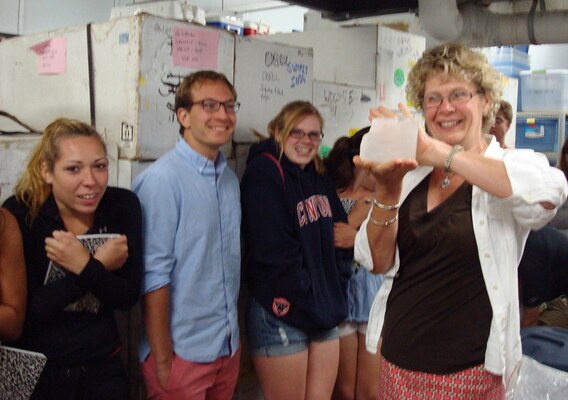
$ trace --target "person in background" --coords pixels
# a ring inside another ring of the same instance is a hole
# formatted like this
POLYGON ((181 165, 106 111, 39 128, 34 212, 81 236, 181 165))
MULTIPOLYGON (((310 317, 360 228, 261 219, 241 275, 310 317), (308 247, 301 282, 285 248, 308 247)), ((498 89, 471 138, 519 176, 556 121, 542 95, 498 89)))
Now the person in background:
POLYGON ((10 342, 18 339, 22 331, 25 315, 27 287, 26 284, 26 276, 22 240, 19 227, 16 220, 12 214, 5 209, 0 208, 0 342, 10 342))
POLYGON ((489 133, 495 136, 501 148, 506 148, 505 141, 505 136, 512 122, 513 118, 513 112, 510 103, 504 100, 499 100, 499 108, 496 114, 494 124, 490 127, 489 133))
POLYGON ((22 233, 26 265, 28 293, 26 318, 21 338, 16 343, 17 347, 42 353, 47 356, 47 363, 35 388, 31 399, 128 399, 128 388, 126 374, 120 358, 120 342, 113 310, 127 310, 134 306, 139 297, 142 270, 141 215, 139 202, 134 193, 124 189, 108 187, 108 160, 104 141, 94 129, 79 121, 61 118, 48 125, 33 153, 25 171, 15 187, 15 194, 5 201, 4 206, 15 215, 22 233), (96 235, 98 243, 105 237, 109 239, 90 252, 79 239, 78 235, 96 235))
MULTIPOLYGON (((568 202, 565 202, 560 208, 557 213, 554 217, 550 222, 550 224, 559 230, 565 235, 568 236, 568 202)), ((558 158, 557 166, 563 173, 566 179, 568 180, 568 139, 566 139, 563 145, 558 158)))
POLYGON ((266 400, 284 399, 331 399, 336 376, 339 358, 338 326, 347 316, 346 291, 352 266, 335 258, 352 259, 352 255, 334 248, 334 221, 348 221, 331 179, 324 171, 318 151, 322 138, 323 119, 318 111, 310 102, 294 101, 285 105, 268 125, 269 139, 251 146, 241 184, 243 219, 243 236, 245 243, 245 272, 250 293, 246 317, 247 335, 253 363, 266 400))
POLYGON ((538 230, 531 230, 526 243, 518 269, 520 291, 523 310, 521 321, 521 327, 535 326, 539 324, 539 317, 544 310, 542 304, 564 295, 568 295, 568 238, 554 227, 548 225, 538 230))
MULTIPOLYGON (((339 369, 332 399, 376 399, 378 388, 378 377, 380 373, 380 355, 367 352, 365 344, 365 338, 369 313, 373 301, 383 280, 383 276, 371 273, 354 261, 350 266, 354 272, 348 284, 348 317, 339 325, 340 347, 339 369)), ((339 197, 348 216, 348 223, 339 222, 335 224, 335 240, 338 247, 352 248, 356 234, 361 224, 367 216, 372 204, 372 194, 375 183, 374 177, 368 170, 355 167, 352 157, 359 155, 362 138, 369 130, 369 126, 360 130, 350 137, 342 137, 337 140, 329 154, 324 160, 325 167, 334 181, 339 197)))
POLYGON ((133 186, 141 201, 143 211, 144 251, 145 268, 142 300, 144 327, 139 353, 149 398, 188 399, 231 399, 238 376, 241 349, 237 316, 237 301, 240 283, 240 228, 241 220, 239 184, 236 175, 227 165, 227 160, 219 148, 230 140, 235 128, 239 105, 234 87, 223 74, 205 70, 195 72, 187 76, 178 87, 175 98, 175 108, 181 136, 173 149, 161 157, 135 179, 133 186))
MULTIPOLYGON (((355 164, 372 172, 376 180, 372 210, 356 236, 355 258, 375 273, 386 273, 384 282, 372 306, 367 334, 367 347, 375 353, 380 338, 382 355, 379 394, 380 399, 435 398, 504 399, 505 388, 521 358, 517 269, 529 230, 541 228, 549 221, 566 198, 568 186, 560 171, 550 166, 545 155, 528 150, 503 150, 492 136, 485 136, 493 122, 501 92, 500 76, 487 62, 484 56, 459 44, 449 43, 426 50, 408 75, 407 98, 423 113, 429 136, 419 127, 415 159, 393 159, 381 164, 356 157, 355 164)), ((396 118, 396 114, 382 106, 370 113, 375 118, 396 118)), ((401 103, 399 109, 407 118, 412 115, 401 103)))

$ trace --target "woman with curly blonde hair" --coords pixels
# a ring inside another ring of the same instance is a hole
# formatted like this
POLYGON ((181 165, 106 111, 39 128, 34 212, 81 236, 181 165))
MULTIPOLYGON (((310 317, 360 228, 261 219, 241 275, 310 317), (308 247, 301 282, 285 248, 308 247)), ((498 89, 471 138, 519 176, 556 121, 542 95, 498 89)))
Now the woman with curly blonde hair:
MULTIPOLYGON (((382 367, 379 384, 379 399, 455 398, 482 399, 504 399, 505 387, 521 358, 517 268, 530 229, 543 227, 566 199, 567 185, 563 173, 550 166, 544 155, 528 150, 502 149, 493 135, 485 135, 493 123, 501 93, 500 79, 483 55, 458 44, 443 44, 426 51, 410 71, 406 96, 423 114, 428 134, 418 127, 415 159, 395 158, 382 164, 356 158, 356 165, 369 169, 376 179, 373 207, 356 238, 355 258, 376 273, 385 273, 385 279, 371 309, 367 339, 367 348, 376 353, 381 338, 382 367)), ((393 111, 380 107, 371 113, 378 118, 395 118, 393 111)), ((399 105, 403 115, 411 117, 405 106, 399 105)))

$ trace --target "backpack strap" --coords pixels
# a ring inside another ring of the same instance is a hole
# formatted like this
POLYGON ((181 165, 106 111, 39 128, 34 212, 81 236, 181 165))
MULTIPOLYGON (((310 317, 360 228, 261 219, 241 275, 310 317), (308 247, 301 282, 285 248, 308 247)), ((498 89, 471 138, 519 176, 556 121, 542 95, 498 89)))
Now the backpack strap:
POLYGON ((285 186, 285 182, 284 173, 281 165, 278 159, 272 154, 267 152, 262 152, 264 153, 260 153, 265 157, 268 158, 273 161, 276 165, 280 173, 282 180, 284 186, 285 186))

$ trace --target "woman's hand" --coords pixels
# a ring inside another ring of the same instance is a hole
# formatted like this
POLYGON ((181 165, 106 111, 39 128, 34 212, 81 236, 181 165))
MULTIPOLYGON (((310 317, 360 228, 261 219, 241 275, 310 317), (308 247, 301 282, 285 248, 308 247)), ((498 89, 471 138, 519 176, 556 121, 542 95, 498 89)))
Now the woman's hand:
POLYGON ((334 243, 335 247, 344 249, 351 248, 354 246, 355 237, 357 233, 357 230, 348 224, 343 222, 336 222, 334 225, 334 243))
POLYGON ((90 254, 80 241, 77 239, 73 233, 65 231, 57 231, 57 230, 52 233, 53 237, 46 238, 45 245, 47 256, 50 260, 58 264, 70 272, 76 275, 80 274, 87 264, 90 258, 90 254))
POLYGON ((107 240, 104 244, 99 247, 93 256, 102 263, 107 270, 112 271, 122 268, 128 257, 128 252, 127 237, 124 235, 107 240))

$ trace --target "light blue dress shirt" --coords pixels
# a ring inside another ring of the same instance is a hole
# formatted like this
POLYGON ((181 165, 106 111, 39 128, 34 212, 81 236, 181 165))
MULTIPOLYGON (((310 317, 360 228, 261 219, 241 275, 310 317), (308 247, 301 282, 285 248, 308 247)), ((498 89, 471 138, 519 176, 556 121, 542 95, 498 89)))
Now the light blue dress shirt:
MULTIPOLYGON (((227 165, 226 157, 220 152, 215 163, 194 151, 184 140, 179 139, 174 148, 156 161, 134 180, 133 189, 141 200, 143 216, 144 264, 143 294, 149 293, 170 284, 170 328, 174 352, 183 359, 195 362, 210 362, 236 352, 239 346, 239 334, 237 314, 237 302, 240 284, 240 232, 241 216, 239 184, 236 175, 227 165)), ((151 351, 147 339, 143 331, 138 355, 142 362, 151 351)))

